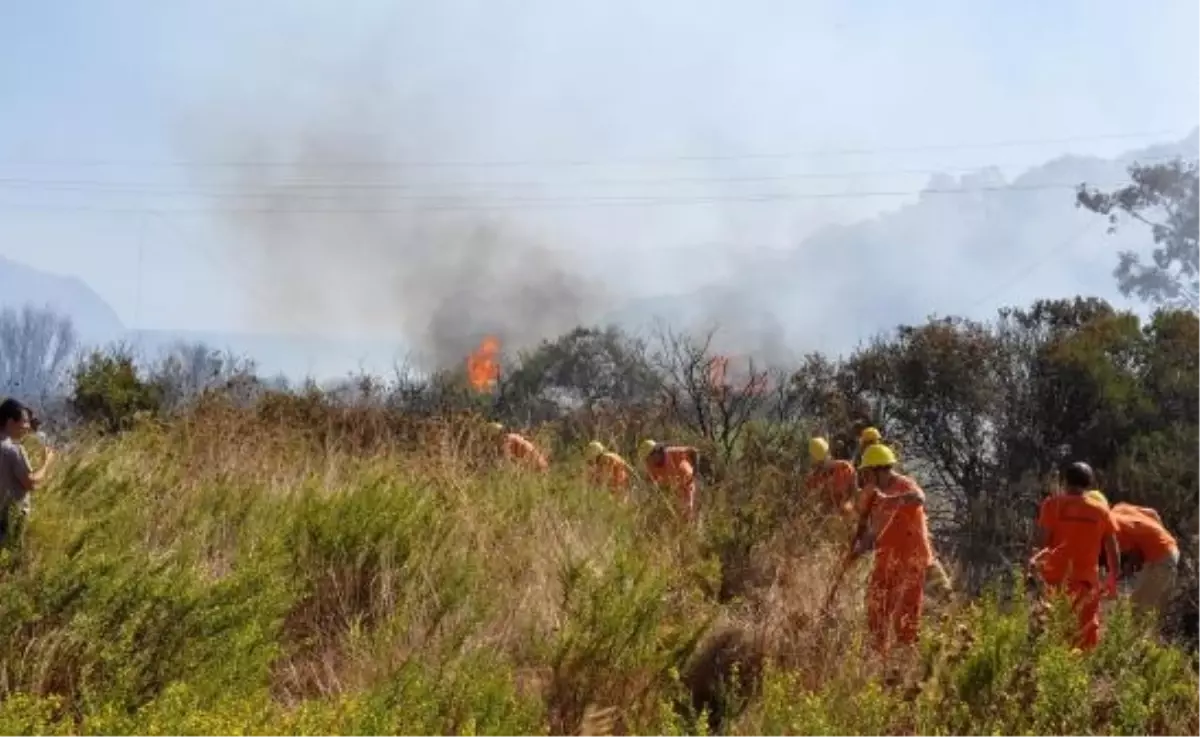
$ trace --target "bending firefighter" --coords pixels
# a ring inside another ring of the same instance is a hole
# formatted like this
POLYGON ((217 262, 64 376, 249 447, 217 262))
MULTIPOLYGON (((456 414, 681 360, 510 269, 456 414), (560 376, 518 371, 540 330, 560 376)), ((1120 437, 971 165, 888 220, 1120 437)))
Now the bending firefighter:
POLYGON ((866 482, 862 503, 862 514, 856 534, 852 556, 857 557, 874 545, 875 556, 867 593, 868 625, 874 647, 886 655, 893 642, 908 646, 916 642, 923 609, 926 572, 933 560, 925 508, 925 494, 913 479, 896 473, 897 457, 888 446, 877 443, 864 449, 859 470, 866 482))
POLYGON ((547 471, 548 463, 545 457, 530 440, 515 432, 505 432, 504 426, 497 422, 493 422, 488 425, 489 432, 499 440, 501 453, 508 459, 540 471, 547 471))
POLYGON ((696 492, 696 469, 698 462, 698 450, 687 446, 667 446, 646 438, 639 445, 639 456, 651 481, 656 485, 674 492, 685 518, 691 521, 695 516, 696 492))
POLYGON ((1115 534, 1120 557, 1140 568, 1130 597, 1135 610, 1142 615, 1153 613, 1156 617, 1164 609, 1175 581, 1180 556, 1177 541, 1166 529, 1159 515, 1154 509, 1119 502, 1110 511, 1116 530, 1115 534))
POLYGON ((809 441, 809 454, 812 468, 805 481, 805 487, 808 499, 824 506, 829 512, 849 517, 855 513, 853 501, 857 486, 857 474, 852 463, 845 460, 831 459, 828 441, 817 436, 809 441))
POLYGON ((1094 487, 1094 474, 1088 464, 1076 462, 1070 465, 1064 473, 1064 493, 1043 500, 1037 520, 1036 551, 1030 564, 1038 572, 1050 591, 1066 591, 1078 619, 1077 646, 1086 650, 1098 644, 1100 633, 1100 602, 1103 595, 1115 596, 1119 556, 1116 537, 1117 527, 1106 504, 1089 493, 1094 487), (1108 571, 1103 590, 1099 581, 1099 558, 1103 550, 1108 571))
POLYGON ((589 480, 594 484, 607 486, 614 496, 623 500, 627 499, 629 491, 632 472, 630 465, 617 453, 606 450, 603 444, 598 441, 593 441, 585 448, 585 455, 589 468, 589 480))
MULTIPOLYGON (((948 595, 952 589, 952 583, 948 573, 940 560, 934 554, 926 574, 927 584, 931 581, 936 584, 936 588, 940 595, 948 595)), ((882 436, 879 430, 875 426, 870 426, 861 431, 859 438, 858 456, 860 463, 869 448, 883 443, 882 436)), ((871 480, 860 470, 857 477, 858 484, 863 490, 862 495, 864 500, 870 495, 871 480)), ((860 508, 864 502, 860 500, 860 508)))

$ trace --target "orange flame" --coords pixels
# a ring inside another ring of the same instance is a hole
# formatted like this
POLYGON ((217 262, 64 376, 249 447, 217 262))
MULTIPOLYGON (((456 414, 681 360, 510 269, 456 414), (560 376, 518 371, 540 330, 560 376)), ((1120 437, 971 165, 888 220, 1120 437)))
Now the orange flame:
POLYGON ((488 391, 499 378, 499 365, 496 359, 500 348, 499 340, 492 336, 486 336, 481 342, 479 346, 467 359, 467 372, 468 380, 472 387, 478 391, 488 391))

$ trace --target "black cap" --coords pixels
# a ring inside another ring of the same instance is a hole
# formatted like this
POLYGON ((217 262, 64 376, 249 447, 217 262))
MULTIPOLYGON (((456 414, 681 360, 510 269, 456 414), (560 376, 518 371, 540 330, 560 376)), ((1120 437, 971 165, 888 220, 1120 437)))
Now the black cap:
POLYGON ((1090 489, 1094 487, 1095 483, 1095 475, 1093 470, 1087 463, 1081 462, 1073 462, 1066 467, 1064 471, 1063 478, 1066 485, 1071 488, 1090 489))

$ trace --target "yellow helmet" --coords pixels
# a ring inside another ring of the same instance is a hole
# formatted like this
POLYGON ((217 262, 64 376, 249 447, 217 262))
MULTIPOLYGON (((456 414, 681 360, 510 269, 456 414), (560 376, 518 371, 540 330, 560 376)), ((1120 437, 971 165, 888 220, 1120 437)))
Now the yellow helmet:
POLYGON ((602 443, 594 440, 587 445, 585 451, 585 457, 590 461, 594 460, 605 452, 605 449, 602 443))
POLYGON ((504 428, 502 424, 498 422, 492 422, 487 425, 488 431, 493 434, 499 434, 503 432, 504 428))
POLYGON ((874 427, 867 427, 860 433, 860 444, 865 445, 879 443, 882 439, 880 431, 874 427))
POLYGON ((638 454, 640 459, 645 460, 653 451, 657 445, 655 441, 650 439, 643 439, 638 446, 638 454))
POLYGON ((1105 495, 1097 489, 1087 491, 1083 495, 1084 498, 1102 505, 1105 507, 1109 507, 1109 503, 1105 495))
POLYGON ((877 443, 868 447, 863 453, 859 468, 864 469, 887 467, 893 466, 897 464, 897 459, 894 453, 888 446, 877 443))
POLYGON ((822 462, 829 456, 829 447, 828 442, 823 438, 815 437, 809 440, 809 451, 810 459, 814 462, 822 462))

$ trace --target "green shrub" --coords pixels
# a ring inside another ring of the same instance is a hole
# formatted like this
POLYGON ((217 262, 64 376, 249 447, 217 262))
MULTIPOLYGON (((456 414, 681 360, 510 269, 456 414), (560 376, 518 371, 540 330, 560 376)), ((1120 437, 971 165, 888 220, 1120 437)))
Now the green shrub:
POLYGON ((82 421, 110 433, 129 428, 139 416, 156 414, 161 408, 162 400, 160 389, 140 376, 132 356, 126 352, 105 353, 97 350, 89 354, 73 371, 74 390, 70 399, 70 406, 82 421))

